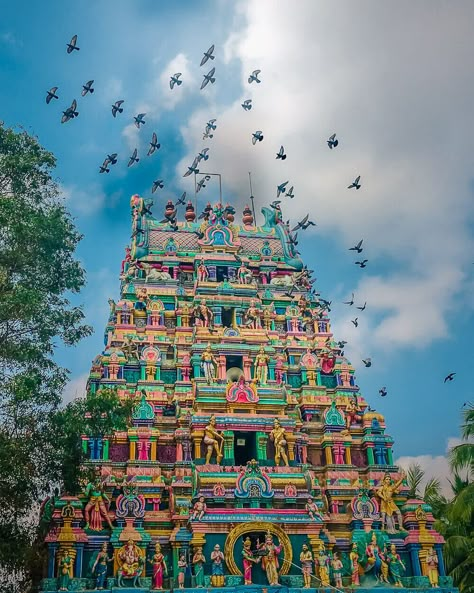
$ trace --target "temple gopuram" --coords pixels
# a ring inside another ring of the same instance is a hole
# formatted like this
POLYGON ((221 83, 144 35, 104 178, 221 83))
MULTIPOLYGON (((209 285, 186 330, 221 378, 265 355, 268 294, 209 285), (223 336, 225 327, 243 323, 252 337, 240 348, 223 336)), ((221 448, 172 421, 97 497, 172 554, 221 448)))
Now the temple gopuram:
POLYGON ((232 205, 208 204, 199 218, 191 201, 185 207, 184 221, 178 221, 173 202, 168 201, 162 221, 151 214, 151 202, 136 195, 131 198, 132 238, 120 271, 120 300, 109 300, 110 315, 105 328, 103 352, 94 359, 86 391, 93 394, 104 388, 114 388, 122 399, 134 398, 134 411, 128 430, 95 438, 83 435, 83 447, 97 478, 74 495, 58 493, 46 502, 51 518, 47 539, 48 565, 41 591, 131 591, 211 589, 217 593, 297 591, 301 589, 392 588, 453 590, 451 578, 445 575, 442 537, 434 529, 431 507, 422 500, 408 498, 404 474, 393 464, 393 439, 386 433, 385 417, 370 408, 356 383, 353 367, 344 354, 344 343, 334 340, 327 303, 317 292, 312 275, 297 253, 277 202, 262 209, 264 223, 258 227, 248 205, 239 220, 232 205))

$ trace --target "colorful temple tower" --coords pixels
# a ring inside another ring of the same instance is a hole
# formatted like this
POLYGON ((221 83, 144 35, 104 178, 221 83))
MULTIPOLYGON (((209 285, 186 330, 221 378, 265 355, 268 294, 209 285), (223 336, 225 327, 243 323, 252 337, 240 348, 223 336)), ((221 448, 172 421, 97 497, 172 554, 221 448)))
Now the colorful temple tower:
POLYGON ((277 202, 262 209, 264 224, 256 226, 249 206, 237 224, 234 207, 208 204, 198 220, 192 202, 187 203, 184 222, 177 222, 173 203, 168 201, 163 222, 152 217, 149 201, 132 196, 132 243, 121 266, 119 302, 110 301, 110 314, 104 334, 105 348, 93 362, 87 389, 91 394, 104 387, 116 389, 121 398, 135 398, 136 403, 129 430, 93 439, 84 434, 83 446, 97 472, 97 480, 75 496, 56 496, 49 501, 50 529, 47 539, 49 564, 42 591, 102 589, 142 590, 187 588, 225 590, 279 589, 405 586, 413 589, 436 586, 453 588, 444 571, 441 536, 433 529, 434 518, 427 503, 407 498, 404 476, 393 463, 391 438, 386 432, 384 416, 370 410, 355 381, 354 369, 331 333, 327 302, 315 291, 313 278, 295 250, 277 202))

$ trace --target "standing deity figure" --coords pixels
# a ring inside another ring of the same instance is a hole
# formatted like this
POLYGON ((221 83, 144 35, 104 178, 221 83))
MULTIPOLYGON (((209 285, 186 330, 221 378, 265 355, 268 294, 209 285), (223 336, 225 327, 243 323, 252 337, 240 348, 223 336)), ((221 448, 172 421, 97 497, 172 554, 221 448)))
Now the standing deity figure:
POLYGON ((163 583, 164 575, 168 573, 166 562, 159 543, 156 543, 155 549, 155 553, 152 558, 152 588, 160 590, 163 589, 163 583))
POLYGON ((376 580, 379 581, 381 577, 381 567, 382 563, 381 556, 381 552, 379 547, 377 544, 377 539, 374 531, 370 543, 366 547, 367 565, 365 569, 365 573, 373 569, 376 580))
POLYGON ((279 565, 278 556, 281 552, 281 546, 274 544, 272 535, 268 531, 265 537, 265 541, 261 544, 257 542, 257 548, 262 551, 262 568, 265 570, 269 586, 275 586, 279 584, 278 581, 279 576, 278 571, 279 565))
POLYGON ((207 384, 210 384, 214 382, 216 376, 215 365, 217 366, 217 362, 214 356, 213 356, 210 342, 208 344, 201 356, 201 364, 207 384))
POLYGON ((69 551, 66 549, 64 549, 60 558, 58 568, 58 591, 68 591, 68 587, 71 579, 72 570, 73 566, 73 560, 69 555, 69 551))
POLYGON ((90 529, 94 531, 102 531, 102 518, 106 521, 110 529, 113 529, 112 523, 108 514, 108 511, 103 501, 110 502, 104 491, 99 479, 94 482, 88 483, 85 490, 85 496, 89 498, 84 511, 84 514, 86 522, 85 529, 90 529))
POLYGON ((387 545, 385 542, 383 549, 384 550, 380 552, 381 566, 380 573, 381 573, 380 580, 385 583, 389 583, 389 578, 388 580, 389 572, 389 567, 387 558, 388 554, 387 545))
POLYGON ((343 565, 338 552, 334 552, 333 558, 331 562, 332 569, 334 581, 334 585, 337 589, 341 589, 343 585, 342 581, 343 565))
POLYGON ((254 362, 255 378, 258 384, 263 385, 267 385, 268 367, 269 356, 265 354, 264 347, 262 344, 254 362))
POLYGON ((270 438, 274 443, 275 450, 275 454, 274 459, 277 466, 280 464, 280 459, 284 460, 283 461, 283 465, 287 466, 289 465, 287 456, 286 451, 287 442, 286 437, 285 430, 280 424, 279 420, 275 418, 274 423, 274 427, 270 433, 270 438))
POLYGON ((220 545, 216 544, 211 554, 212 569, 211 570, 211 585, 214 587, 224 587, 224 555, 220 549, 220 545))
POLYGON ((329 571, 330 559, 325 550, 324 545, 320 550, 318 555, 316 559, 316 564, 318 565, 319 571, 320 587, 329 587, 330 585, 329 571))
POLYGON ((213 319, 213 313, 210 308, 206 304, 206 299, 202 299, 200 303, 195 310, 195 319, 198 320, 203 327, 211 327, 213 319))
POLYGON ((216 455, 216 463, 219 465, 223 457, 222 448, 224 440, 223 436, 216 429, 216 419, 214 415, 212 415, 208 424, 205 429, 204 439, 204 443, 207 447, 206 459, 205 461, 206 465, 210 464, 211 457, 214 451, 216 455))
POLYGON ((237 271, 237 279, 239 284, 250 284, 252 281, 252 273, 250 269, 246 267, 245 263, 243 261, 237 271))
POLYGON ((107 543, 102 543, 101 549, 98 553, 92 568, 92 573, 96 579, 96 589, 103 590, 105 586, 107 574, 107 563, 112 561, 114 558, 109 558, 107 550, 107 543))
POLYGON ((253 564, 258 563, 261 557, 255 558, 251 549, 251 541, 248 536, 243 543, 242 554, 243 558, 244 578, 244 585, 248 585, 252 584, 252 568, 253 564))
POLYGON ((203 551, 202 547, 197 547, 192 559, 192 563, 194 567, 195 581, 197 588, 202 588, 204 585, 204 565, 206 561, 204 554, 203 556, 203 551))
POLYGON ((313 556, 307 545, 308 544, 303 544, 301 553, 300 554, 300 561, 304 584, 304 588, 311 588, 311 580, 313 565, 313 556))
POLYGON ((130 262, 131 260, 131 250, 129 246, 127 245, 125 248, 125 257, 121 264, 121 273, 123 274, 125 270, 125 264, 130 262))
POLYGON ((400 479, 393 484, 389 473, 386 473, 383 479, 382 485, 376 490, 376 495, 381 499, 381 503, 380 507, 382 519, 382 530, 385 529, 390 533, 395 533, 396 531, 395 527, 394 514, 397 516, 399 531, 402 527, 402 516, 400 511, 394 502, 393 497, 401 485, 406 473, 402 472, 400 479))
POLYGON ((275 379, 278 385, 281 385, 284 381, 285 368, 286 358, 283 353, 282 355, 281 353, 276 356, 275 373, 275 379))
POLYGON ((362 417, 357 398, 356 394, 352 399, 350 399, 346 407, 345 413, 346 425, 346 433, 350 432, 351 425, 355 422, 360 422, 362 419, 362 417))
POLYGON ((349 555, 350 562, 351 580, 351 586, 360 586, 359 571, 359 555, 357 545, 357 543, 353 543, 351 551, 349 555))
POLYGON ((390 574, 394 581, 395 587, 403 587, 401 580, 402 571, 405 571, 405 566, 396 550, 395 544, 392 544, 390 548, 390 552, 387 556, 389 567, 390 574))
POLYGON ((314 501, 312 497, 308 497, 305 507, 306 510, 311 520, 323 520, 323 517, 319 510, 318 506, 317 505, 314 501))
POLYGON ((198 501, 194 504, 193 511, 191 518, 191 520, 195 520, 200 521, 203 517, 206 512, 207 508, 207 505, 206 505, 204 496, 200 496, 198 501))
POLYGON ((244 316, 246 328, 257 329, 261 329, 261 324, 260 319, 261 313, 260 309, 256 305, 255 299, 251 299, 249 308, 247 310, 244 316))
POLYGON ((186 557, 185 553, 181 553, 178 560, 177 564, 178 570, 178 585, 180 589, 184 588, 186 570, 187 568, 187 564, 186 557))
POLYGON ((137 300, 134 305, 135 309, 145 311, 147 307, 148 297, 147 289, 144 287, 140 287, 136 292, 136 296, 137 300))
POLYGON ((431 587, 438 587, 439 574, 438 567, 438 561, 439 563, 438 557, 432 546, 427 550, 426 561, 427 573, 430 583, 431 587))
POLYGON ((197 278, 199 282, 204 282, 208 280, 209 276, 209 272, 203 261, 204 260, 201 260, 197 268, 197 278))

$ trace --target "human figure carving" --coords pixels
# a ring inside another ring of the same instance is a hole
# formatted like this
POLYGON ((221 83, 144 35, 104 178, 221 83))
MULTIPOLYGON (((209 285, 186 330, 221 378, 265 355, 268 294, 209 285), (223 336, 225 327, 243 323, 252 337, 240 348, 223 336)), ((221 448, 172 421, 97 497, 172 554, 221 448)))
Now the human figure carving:
POLYGON ((278 419, 275 418, 274 423, 274 427, 270 434, 270 439, 274 442, 275 450, 275 455, 274 459, 277 466, 280 464, 280 460, 283 459, 283 465, 288 466, 288 458, 286 452, 287 442, 286 438, 285 429, 281 425, 278 419))

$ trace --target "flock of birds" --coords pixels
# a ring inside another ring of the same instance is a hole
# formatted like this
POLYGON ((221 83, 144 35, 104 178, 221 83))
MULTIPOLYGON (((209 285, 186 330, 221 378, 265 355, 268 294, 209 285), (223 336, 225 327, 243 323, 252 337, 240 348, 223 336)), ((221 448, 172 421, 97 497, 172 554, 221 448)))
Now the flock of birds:
MULTIPOLYGON (((287 242, 294 247, 298 244, 298 230, 305 230, 311 226, 316 226, 315 222, 311 221, 308 214, 291 229, 288 220, 286 224, 289 237, 287 242)), ((276 210, 281 210, 279 197, 295 198, 293 185, 287 190, 288 180, 277 185, 276 199, 269 205, 276 210)), ((206 147, 199 152, 182 177, 187 177, 193 174, 198 175, 200 163, 209 159, 209 148, 206 147)), ((185 203, 186 191, 182 196, 174 205, 173 211, 167 213, 161 223, 169 223, 173 230, 178 230, 177 221, 177 208, 185 203)), ((74 98, 69 106, 62 112, 61 123, 66 123, 78 117, 77 102, 74 98)), ((118 153, 107 154, 102 164, 99 168, 99 173, 110 173, 110 167, 117 164, 118 158, 118 153)), ((205 126, 202 139, 212 139, 217 126, 216 119, 210 119, 205 126)), ((156 132, 153 131, 146 157, 148 158, 161 148, 156 132)), ((216 70, 213 66, 208 73, 203 75, 203 80, 199 89, 202 90, 216 81, 215 74, 216 70)), ((178 72, 170 76, 169 86, 172 91, 183 84, 182 73, 178 72)), ((215 59, 214 51, 216 46, 212 45, 204 53, 200 63, 200 67, 215 59)), ((85 97, 94 93, 94 80, 88 80, 82 85, 81 96, 85 97)), ((119 99, 111 107, 111 113, 114 118, 123 113, 124 99, 119 99)), ((46 104, 59 99, 58 86, 54 86, 46 93, 46 104)), ((66 44, 68 55, 80 50, 77 44, 77 34, 66 44)), ((133 117, 133 123, 139 130, 145 123, 146 113, 140 113, 133 117)), ((264 140, 263 130, 258 130, 252 133, 251 142, 254 146, 264 140)), ((197 181, 195 189, 196 193, 205 187, 210 178, 209 174, 203 174, 202 178, 197 181)), ((261 70, 256 69, 248 76, 248 84, 263 82, 259 77, 261 70)), ((340 144, 334 132, 326 141, 329 149, 333 150, 340 144)), ((358 190, 361 188, 361 177, 359 174, 346 188, 358 190)), ((128 160, 127 168, 140 161, 136 147, 128 160)), ((164 187, 164 182, 161 178, 152 183, 151 194, 164 187)), ((282 144, 276 155, 277 160, 285 161, 288 157, 282 144)), ((245 99, 241 105, 244 111, 248 112, 253 108, 252 99, 245 99)), ((358 243, 348 249, 359 254, 363 251, 363 238, 358 243)), ((365 268, 369 260, 362 258, 354 263, 361 268, 365 268)), ((453 381, 456 372, 451 372, 444 379, 444 383, 453 381)), ((367 369, 372 366, 371 358, 366 358, 361 361, 367 369)), ((355 302, 354 292, 350 300, 342 303, 352 307, 355 302)), ((380 397, 384 397, 388 394, 386 387, 382 387, 379 391, 380 397)), ((329 312, 331 302, 321 298, 319 299, 326 307, 329 312)), ((357 329, 359 322, 357 316, 350 321, 357 329)), ((361 306, 355 307, 362 312, 366 310, 367 301, 361 306)), ((199 216, 200 220, 208 214, 206 208, 199 216)), ((347 342, 342 341, 337 344, 342 349, 347 342)))

